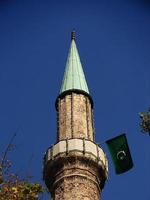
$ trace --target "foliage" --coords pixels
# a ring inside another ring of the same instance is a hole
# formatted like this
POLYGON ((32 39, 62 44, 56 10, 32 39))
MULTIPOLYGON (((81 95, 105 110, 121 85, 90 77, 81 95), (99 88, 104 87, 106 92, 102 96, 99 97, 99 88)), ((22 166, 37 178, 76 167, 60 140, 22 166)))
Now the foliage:
POLYGON ((11 163, 7 160, 3 164, 3 165, 4 166, 0 165, 0 200, 38 200, 39 198, 39 194, 44 192, 43 188, 42 187, 39 183, 30 183, 29 180, 24 180, 19 178, 18 175, 11 173, 10 172, 11 163))
POLYGON ((29 178, 23 179, 20 178, 17 174, 11 173, 11 171, 12 163, 8 160, 5 158, 8 156, 6 156, 8 152, 10 149, 9 147, 12 145, 12 141, 10 141, 10 142, 4 153, 4 154, 0 160, 0 200, 40 200, 40 193, 41 195, 44 191, 43 187, 38 183, 31 183, 29 178))
POLYGON ((140 113, 141 123, 140 124, 142 133, 143 132, 148 132, 150 135, 150 110, 147 112, 142 112, 140 113))

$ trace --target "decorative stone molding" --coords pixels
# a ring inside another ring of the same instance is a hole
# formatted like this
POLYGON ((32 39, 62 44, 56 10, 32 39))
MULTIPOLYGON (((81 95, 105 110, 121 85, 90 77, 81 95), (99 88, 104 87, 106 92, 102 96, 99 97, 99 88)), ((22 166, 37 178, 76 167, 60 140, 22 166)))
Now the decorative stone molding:
POLYGON ((107 174, 108 172, 108 161, 105 154, 102 149, 99 145, 94 143, 94 142, 87 140, 83 139, 68 139, 60 141, 54 145, 49 148, 46 153, 45 158, 45 164, 49 161, 53 160, 59 156, 61 156, 61 154, 66 156, 68 154, 72 152, 78 152, 82 153, 85 157, 89 157, 92 159, 97 161, 98 165, 99 165, 106 169, 107 174))
MULTIPOLYGON (((44 178, 46 182, 46 184, 50 187, 54 187, 55 183, 59 181, 54 176, 54 174, 57 174, 57 169, 60 170, 62 163, 64 163, 68 160, 72 162, 72 161, 77 159, 84 163, 86 163, 91 166, 93 165, 94 166, 98 169, 99 173, 98 173, 100 177, 98 178, 97 176, 97 184, 99 184, 101 189, 102 189, 108 176, 108 162, 105 154, 99 145, 89 140, 84 139, 79 139, 75 138, 77 139, 68 139, 60 141, 57 143, 51 146, 47 151, 44 158, 44 178), (101 182, 98 181, 100 180, 101 182)), ((68 176, 70 177, 74 174, 72 174, 68 176)), ((60 180, 63 178, 62 176, 60 180)))

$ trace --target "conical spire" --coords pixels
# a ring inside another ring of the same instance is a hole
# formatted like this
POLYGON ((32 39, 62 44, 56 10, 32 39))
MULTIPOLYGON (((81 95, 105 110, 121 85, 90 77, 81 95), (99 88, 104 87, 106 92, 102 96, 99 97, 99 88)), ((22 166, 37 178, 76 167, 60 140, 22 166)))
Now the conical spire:
POLYGON ((75 33, 74 30, 71 34, 71 43, 68 56, 66 65, 65 70, 64 76, 60 92, 60 94, 65 91, 69 90, 73 90, 75 89, 83 91, 87 93, 89 93, 88 87, 86 81, 82 66, 79 55, 76 45, 75 40, 75 33))

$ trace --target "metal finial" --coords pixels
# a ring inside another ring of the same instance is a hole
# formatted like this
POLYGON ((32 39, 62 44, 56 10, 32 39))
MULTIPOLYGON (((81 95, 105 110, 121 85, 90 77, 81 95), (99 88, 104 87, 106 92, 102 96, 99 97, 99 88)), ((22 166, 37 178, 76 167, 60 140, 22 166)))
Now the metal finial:
POLYGON ((75 40, 75 31, 72 31, 71 34, 71 39, 74 40, 75 40))

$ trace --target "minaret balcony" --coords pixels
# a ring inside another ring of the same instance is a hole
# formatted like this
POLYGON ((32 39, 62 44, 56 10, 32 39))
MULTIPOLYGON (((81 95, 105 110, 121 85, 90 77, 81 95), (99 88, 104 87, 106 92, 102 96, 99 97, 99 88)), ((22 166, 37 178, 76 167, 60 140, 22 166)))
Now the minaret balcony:
MULTIPOLYGON (((106 157, 106 155, 100 146, 89 140, 83 139, 79 138, 81 139, 70 139, 62 140, 55 144, 50 147, 47 151, 44 158, 44 179, 47 180, 46 182, 51 185, 52 183, 52 178, 54 174, 53 173, 58 166, 59 165, 67 160, 76 159, 83 160, 87 163, 93 163, 97 168, 101 176, 103 177, 104 181, 108 178, 108 161, 106 157)), ((104 186, 100 187, 103 188, 103 187, 104 186)))

